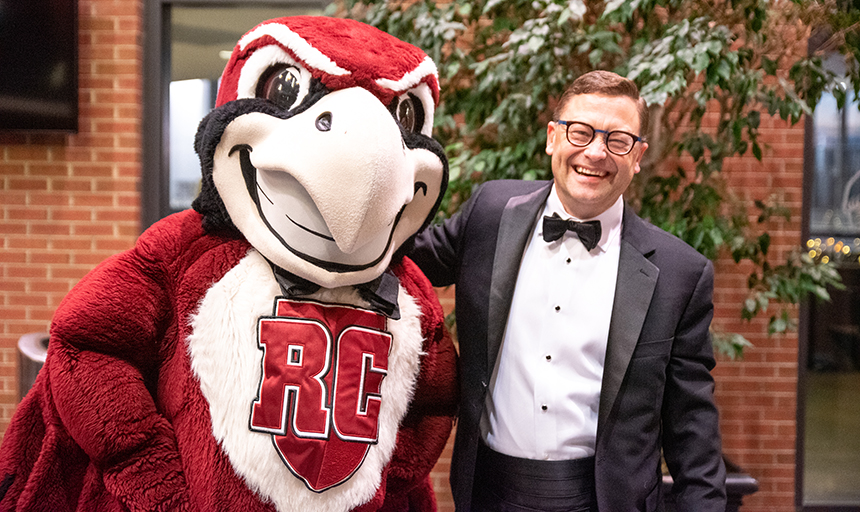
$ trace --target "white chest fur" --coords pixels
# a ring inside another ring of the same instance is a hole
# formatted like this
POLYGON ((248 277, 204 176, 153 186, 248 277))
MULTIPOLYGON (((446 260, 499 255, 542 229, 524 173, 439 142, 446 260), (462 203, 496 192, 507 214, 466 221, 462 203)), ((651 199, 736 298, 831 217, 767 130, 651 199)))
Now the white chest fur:
MULTIPOLYGON (((314 510, 347 511, 371 499, 379 487, 381 472, 393 453, 399 424, 410 403, 418 373, 422 341, 420 326, 420 308, 401 286, 399 295, 401 320, 387 322, 387 330, 393 337, 386 378, 382 381, 377 443, 372 445, 359 469, 344 483, 320 493, 311 491, 301 480, 292 474, 275 449, 271 435, 249 430, 249 415, 260 385, 263 353, 257 345, 257 323, 259 318, 272 315, 274 300, 280 293, 268 263, 253 249, 241 262, 208 290, 191 322, 193 334, 187 340, 192 371, 199 380, 202 393, 209 404, 214 436, 228 457, 236 473, 265 501, 271 501, 280 512, 294 512, 314 510)), ((353 288, 322 290, 311 298, 330 303, 363 305, 353 288)))

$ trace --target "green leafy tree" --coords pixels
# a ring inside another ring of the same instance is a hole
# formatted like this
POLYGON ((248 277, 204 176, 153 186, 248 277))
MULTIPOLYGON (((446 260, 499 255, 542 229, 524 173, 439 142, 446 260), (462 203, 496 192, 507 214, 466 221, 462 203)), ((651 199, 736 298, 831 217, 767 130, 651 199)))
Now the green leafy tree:
MULTIPOLYGON (((446 145, 452 178, 439 216, 451 216, 479 183, 500 178, 550 179, 550 162, 544 151, 549 111, 568 84, 581 74, 594 69, 609 69, 635 80, 650 108, 652 121, 647 136, 650 148, 629 196, 642 217, 680 237, 711 259, 729 253, 736 263, 752 262, 748 298, 739 306, 744 319, 769 313, 768 332, 777 334, 793 327, 789 309, 809 294, 828 301, 827 286, 841 286, 835 267, 812 259, 799 249, 777 265, 769 260, 770 237, 764 226, 773 216, 789 218, 789 210, 765 198, 757 198, 758 221, 734 195, 721 172, 727 158, 750 154, 761 161, 763 150, 757 133, 763 116, 774 116, 793 124, 812 111, 824 91, 831 91, 843 105, 848 89, 860 90, 858 10, 836 1, 767 0, 451 0, 443 4, 427 0, 342 0, 331 12, 360 19, 424 49, 438 64, 443 97, 436 115, 436 136, 446 145), (824 67, 821 54, 808 54, 806 43, 812 27, 830 36, 828 50, 844 54, 847 76, 838 77, 824 67)), ((714 331, 717 350, 734 358, 749 344, 741 335, 714 331)))

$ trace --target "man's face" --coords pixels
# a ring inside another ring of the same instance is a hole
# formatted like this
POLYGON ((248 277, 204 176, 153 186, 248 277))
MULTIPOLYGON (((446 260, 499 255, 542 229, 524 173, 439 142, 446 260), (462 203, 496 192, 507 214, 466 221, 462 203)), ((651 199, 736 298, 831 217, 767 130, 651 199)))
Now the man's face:
MULTIPOLYGON (((648 145, 640 141, 636 142, 630 153, 620 156, 609 152, 605 145, 604 133, 596 133, 591 143, 584 147, 573 146, 566 138, 566 126, 553 122, 548 123, 546 153, 551 156, 552 171, 560 199, 568 214, 581 219, 593 218, 611 207, 627 188, 635 174, 639 172, 641 159, 648 145)), ((593 94, 584 94, 571 97, 561 112, 561 120, 585 123, 597 130, 609 131, 618 130, 638 135, 640 127, 637 103, 628 97, 593 94)))

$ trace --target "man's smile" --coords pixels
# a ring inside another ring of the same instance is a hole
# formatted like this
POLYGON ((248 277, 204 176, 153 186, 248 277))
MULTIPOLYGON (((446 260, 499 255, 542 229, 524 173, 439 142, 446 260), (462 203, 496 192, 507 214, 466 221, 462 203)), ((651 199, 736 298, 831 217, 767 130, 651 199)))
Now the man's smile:
POLYGON ((596 177, 600 178, 608 176, 610 174, 607 172, 589 168, 576 165, 573 165, 572 168, 576 173, 583 176, 592 177, 596 177))

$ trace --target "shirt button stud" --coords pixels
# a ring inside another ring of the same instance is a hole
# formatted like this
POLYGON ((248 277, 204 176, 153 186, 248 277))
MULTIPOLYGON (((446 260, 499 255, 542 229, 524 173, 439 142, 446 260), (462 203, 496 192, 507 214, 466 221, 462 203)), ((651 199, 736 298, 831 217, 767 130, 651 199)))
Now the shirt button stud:
POLYGON ((541 407, 542 410, 545 411, 549 408, 548 407, 546 404, 542 404, 541 407))
POLYGON ((552 357, 552 356, 548 354, 547 356, 546 354, 546 361, 551 361, 552 357))
POLYGON ((557 305, 556 305, 554 309, 556 310, 554 311, 560 311, 561 307, 557 305))

